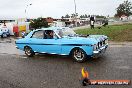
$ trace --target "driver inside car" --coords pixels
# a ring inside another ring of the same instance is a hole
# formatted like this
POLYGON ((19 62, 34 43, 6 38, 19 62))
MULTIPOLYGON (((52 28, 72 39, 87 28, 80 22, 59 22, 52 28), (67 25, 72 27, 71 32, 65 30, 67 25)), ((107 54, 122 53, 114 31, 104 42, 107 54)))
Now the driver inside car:
POLYGON ((47 39, 53 39, 53 35, 54 35, 53 31, 50 31, 47 36, 47 39))

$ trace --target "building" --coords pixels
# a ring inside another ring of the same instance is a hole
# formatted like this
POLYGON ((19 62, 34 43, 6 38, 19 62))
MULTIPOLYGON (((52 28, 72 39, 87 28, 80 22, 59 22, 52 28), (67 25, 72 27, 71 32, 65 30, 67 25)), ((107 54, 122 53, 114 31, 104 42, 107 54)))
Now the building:
POLYGON ((49 17, 45 18, 42 18, 48 22, 48 25, 52 25, 54 20, 53 18, 49 17))
POLYGON ((121 21, 127 21, 128 20, 128 16, 124 15, 123 14, 120 18, 121 21))
POLYGON ((25 22, 25 19, 23 18, 19 18, 21 19, 11 20, 11 22, 9 18, 8 20, 6 19, 2 19, 7 21, 4 21, 4 23, 1 23, 0 28, 4 27, 4 26, 9 29, 10 36, 11 35, 17 34, 19 36, 20 35, 21 37, 21 32, 23 32, 23 31, 28 33, 29 31, 29 22, 25 22))
POLYGON ((0 18, 0 23, 6 23, 11 22, 15 22, 15 19, 11 18, 0 18))

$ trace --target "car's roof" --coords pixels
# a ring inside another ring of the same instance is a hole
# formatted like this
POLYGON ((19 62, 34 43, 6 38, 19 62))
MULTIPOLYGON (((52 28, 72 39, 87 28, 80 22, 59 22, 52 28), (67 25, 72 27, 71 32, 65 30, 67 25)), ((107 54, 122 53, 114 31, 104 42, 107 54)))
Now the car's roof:
POLYGON ((36 29, 36 31, 43 30, 58 30, 61 29, 59 30, 64 29, 68 29, 70 27, 50 27, 46 28, 36 29))

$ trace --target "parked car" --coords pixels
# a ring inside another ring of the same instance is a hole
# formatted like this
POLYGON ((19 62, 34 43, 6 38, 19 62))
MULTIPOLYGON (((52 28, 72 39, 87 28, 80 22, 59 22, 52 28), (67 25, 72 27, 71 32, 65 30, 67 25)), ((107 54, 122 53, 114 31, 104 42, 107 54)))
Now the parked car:
POLYGON ((94 57, 98 57, 98 55, 99 55, 105 52, 105 51, 108 46, 108 37, 104 35, 90 35, 87 37, 79 37, 72 29, 65 27, 51 27, 47 28, 37 29, 32 31, 24 38, 16 40, 16 48, 20 49, 21 50, 25 51, 25 54, 30 57, 34 55, 36 54, 34 53, 47 53, 51 54, 66 55, 70 55, 75 61, 79 62, 83 62, 87 60, 89 58, 94 57))
POLYGON ((1 38, 10 36, 9 29, 7 28, 0 28, 0 34, 1 38))

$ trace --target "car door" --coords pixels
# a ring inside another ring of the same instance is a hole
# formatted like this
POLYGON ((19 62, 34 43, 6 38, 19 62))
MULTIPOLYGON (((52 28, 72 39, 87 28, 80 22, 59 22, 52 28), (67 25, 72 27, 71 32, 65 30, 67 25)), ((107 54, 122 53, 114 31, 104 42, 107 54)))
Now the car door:
POLYGON ((60 54, 61 50, 60 41, 61 40, 54 37, 52 38, 46 38, 45 35, 48 30, 44 31, 45 30, 38 30, 40 31, 35 31, 29 41, 31 46, 32 46, 32 48, 35 52, 44 53, 45 53, 60 54))
POLYGON ((31 38, 28 39, 27 42, 28 40, 28 45, 32 48, 34 52, 41 52, 41 50, 42 52, 41 47, 43 47, 43 44, 44 32, 43 30, 40 30, 36 31, 32 34, 31 38))
POLYGON ((43 50, 44 48, 46 52, 53 54, 60 54, 61 52, 61 39, 59 39, 53 30, 45 30, 44 33, 44 38, 43 42, 45 42, 45 44, 43 48, 43 50), (49 34, 53 33, 52 34, 52 35, 49 34))

